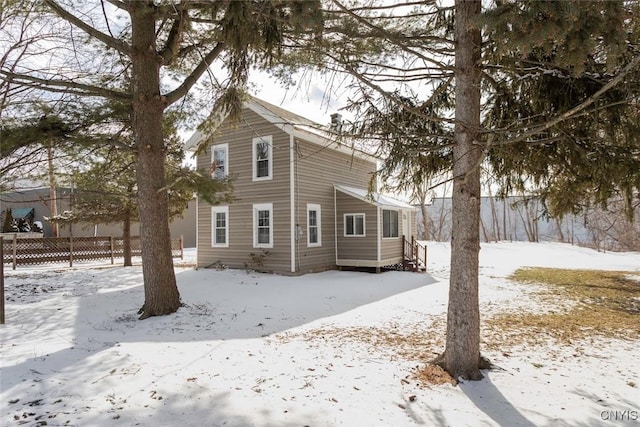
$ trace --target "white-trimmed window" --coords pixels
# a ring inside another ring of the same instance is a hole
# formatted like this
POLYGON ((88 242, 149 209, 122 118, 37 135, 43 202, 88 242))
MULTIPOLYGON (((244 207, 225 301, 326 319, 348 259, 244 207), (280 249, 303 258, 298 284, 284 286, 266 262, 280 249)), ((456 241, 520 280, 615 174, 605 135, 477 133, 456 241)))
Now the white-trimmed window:
POLYGON ((211 151, 211 163, 210 174, 212 178, 221 179, 225 179, 228 175, 228 144, 220 144, 216 145, 213 145, 211 151))
POLYGON ((398 211, 392 210, 383 209, 383 238, 395 238, 399 237, 399 218, 398 211))
POLYGON ((273 205, 271 202, 266 204, 253 204, 253 215, 254 233, 253 244, 254 248, 273 248, 273 205))
POLYGON ((344 214, 344 237, 365 237, 365 213, 350 214, 344 214))
POLYGON ((321 246, 321 206, 318 204, 307 204, 307 241, 308 247, 317 247, 321 246))
POLYGON ((270 136, 258 137, 253 139, 253 180, 256 181, 272 179, 272 167, 273 169, 272 160, 272 137, 270 136))
POLYGON ((215 206, 211 208, 212 226, 212 235, 211 237, 212 247, 229 247, 229 206, 215 206))

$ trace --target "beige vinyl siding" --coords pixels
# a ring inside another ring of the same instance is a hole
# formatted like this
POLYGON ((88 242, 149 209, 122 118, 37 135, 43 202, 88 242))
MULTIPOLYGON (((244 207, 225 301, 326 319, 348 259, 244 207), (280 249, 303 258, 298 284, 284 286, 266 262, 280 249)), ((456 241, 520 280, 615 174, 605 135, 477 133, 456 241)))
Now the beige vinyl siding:
MULTIPOLYGON (((209 138, 208 145, 228 143, 228 165, 229 175, 234 178, 234 195, 236 199, 229 205, 229 248, 211 248, 211 206, 200 199, 198 214, 198 267, 205 267, 220 263, 232 268, 244 268, 249 259, 251 253, 259 255, 265 251, 269 253, 264 260, 264 271, 290 272, 290 221, 289 148, 290 138, 288 134, 268 122, 250 110, 244 109, 240 123, 233 123, 228 120, 209 138), (253 247, 253 204, 273 203, 273 248, 261 249, 253 247), (253 138, 269 135, 272 137, 272 180, 253 181, 253 138)), ((208 149, 197 157, 197 168, 202 171, 209 171, 211 154, 208 149)))
POLYGON ((393 262, 399 262, 402 258, 402 243, 403 245, 402 237, 398 238, 388 239, 383 239, 381 243, 381 261, 390 260, 398 260, 393 262))
POLYGON ((368 203, 345 194, 336 190, 337 217, 338 259, 349 260, 362 260, 377 261, 377 207, 368 203), (344 237, 344 214, 358 214, 365 213, 365 237, 344 237))
POLYGON ((371 175, 376 169, 374 162, 365 160, 303 140, 295 139, 296 153, 295 159, 296 169, 294 176, 295 182, 295 220, 304 233, 296 243, 297 266, 300 272, 316 271, 335 267, 335 229, 334 184, 346 185, 366 189, 371 175), (321 205, 321 239, 322 245, 318 247, 307 247, 307 207, 308 203, 321 205))

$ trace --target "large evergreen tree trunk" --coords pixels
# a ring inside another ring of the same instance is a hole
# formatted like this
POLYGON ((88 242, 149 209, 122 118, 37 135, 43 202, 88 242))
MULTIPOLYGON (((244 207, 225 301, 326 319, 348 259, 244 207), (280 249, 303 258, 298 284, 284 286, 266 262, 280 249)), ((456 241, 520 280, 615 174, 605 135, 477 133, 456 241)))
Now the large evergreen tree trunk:
POLYGON ((455 137, 453 175, 451 269, 445 353, 442 360, 444 368, 456 379, 460 377, 475 380, 481 378, 479 344, 480 336, 478 284, 479 259, 480 181, 480 164, 483 153, 478 141, 480 126, 480 79, 481 31, 474 21, 481 12, 481 0, 455 0, 455 27, 456 43, 455 66, 455 137))
POLYGON ((123 267, 132 266, 132 258, 131 235, 131 215, 129 210, 129 214, 124 218, 123 223, 123 260, 124 258, 123 267))
POLYGON ((168 202, 165 187, 165 151, 162 127, 162 120, 165 103, 160 94, 160 58, 156 52, 155 18, 153 14, 153 3, 138 1, 129 3, 132 28, 132 125, 137 154, 137 168, 138 202, 141 230, 142 259, 145 295, 144 304, 140 311, 141 319, 153 316, 169 314, 177 311, 180 305, 180 296, 177 288, 171 253, 171 245, 168 216, 168 202))

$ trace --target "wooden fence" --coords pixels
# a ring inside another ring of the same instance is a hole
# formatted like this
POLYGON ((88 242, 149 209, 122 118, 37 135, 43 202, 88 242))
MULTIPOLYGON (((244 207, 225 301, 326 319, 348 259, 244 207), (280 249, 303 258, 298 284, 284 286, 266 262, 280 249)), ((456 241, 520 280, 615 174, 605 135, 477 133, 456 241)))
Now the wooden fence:
MULTIPOLYGON (((62 238, 42 237, 19 237, 18 232, 10 236, 4 236, 2 240, 2 258, 3 264, 12 264, 13 270, 18 265, 68 262, 71 268, 74 261, 86 260, 109 259, 114 265, 114 258, 121 258, 124 254, 123 241, 122 237, 103 236, 93 237, 66 237, 62 238)), ((172 257, 183 259, 183 237, 171 239, 172 249, 172 257)), ((135 236, 130 238, 132 256, 141 256, 140 236, 135 236)))

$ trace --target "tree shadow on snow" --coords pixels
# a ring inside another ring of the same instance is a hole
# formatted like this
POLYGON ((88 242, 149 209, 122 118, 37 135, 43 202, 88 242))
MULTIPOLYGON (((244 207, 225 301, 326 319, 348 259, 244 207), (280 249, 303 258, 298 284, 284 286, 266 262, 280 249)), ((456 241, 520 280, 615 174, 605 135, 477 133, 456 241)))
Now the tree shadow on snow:
MULTIPOLYGON (((41 395, 54 396, 67 375, 73 379, 73 372, 94 372, 100 377, 130 364, 129 355, 119 349, 121 343, 171 343, 259 338, 283 331, 323 318, 332 316, 436 282, 429 274, 390 272, 374 275, 352 272, 330 271, 297 277, 280 276, 247 272, 239 270, 188 270, 177 273, 178 285, 184 305, 175 314, 138 321, 136 313, 144 298, 140 268, 126 269, 113 268, 97 274, 91 283, 78 283, 86 278, 73 272, 60 274, 60 280, 71 281, 76 280, 79 294, 70 293, 70 298, 79 298, 70 310, 56 306, 42 307, 8 320, 12 322, 13 336, 17 339, 24 329, 31 329, 35 337, 65 335, 58 331, 73 327, 73 338, 64 337, 64 342, 55 345, 61 350, 45 353, 38 350, 38 342, 33 342, 33 356, 14 365, 3 363, 0 390, 3 394, 20 383, 30 383, 41 395)), ((12 333, 4 337, 11 343, 12 333)))
POLYGON ((474 405, 500 426, 527 427, 533 427, 536 425, 528 420, 518 409, 514 407, 490 379, 489 375, 486 375, 481 381, 466 381, 458 383, 460 388, 474 405))
POLYGON ((388 272, 376 275, 352 272, 330 271, 297 277, 290 277, 246 272, 239 270, 214 271, 208 270, 192 270, 179 274, 180 290, 185 306, 181 310, 202 319, 199 328, 206 339, 241 339, 262 337, 293 328, 323 318, 337 315, 380 300, 436 282, 429 274, 417 274, 398 272, 388 272))

